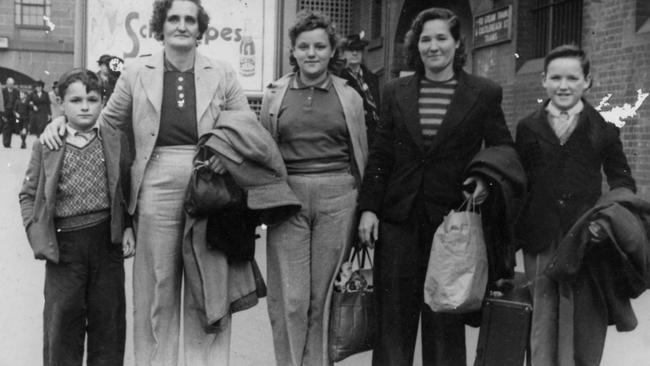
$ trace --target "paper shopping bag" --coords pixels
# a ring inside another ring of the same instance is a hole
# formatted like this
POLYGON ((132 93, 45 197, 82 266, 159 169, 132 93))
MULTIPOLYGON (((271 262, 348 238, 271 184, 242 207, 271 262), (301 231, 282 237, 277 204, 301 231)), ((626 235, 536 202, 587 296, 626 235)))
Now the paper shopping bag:
POLYGON ((465 313, 480 310, 485 293, 488 277, 488 263, 480 213, 470 211, 458 211, 452 210, 444 219, 442 223, 437 229, 434 235, 424 286, 424 294, 425 302, 434 312, 453 313, 465 313))

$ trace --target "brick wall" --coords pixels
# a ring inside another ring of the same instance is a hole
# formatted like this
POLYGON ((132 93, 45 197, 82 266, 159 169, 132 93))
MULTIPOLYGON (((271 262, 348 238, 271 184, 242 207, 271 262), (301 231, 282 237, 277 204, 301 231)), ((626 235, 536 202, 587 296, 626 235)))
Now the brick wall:
MULTIPOLYGON (((584 0, 582 46, 588 54, 592 64, 593 85, 586 95, 587 100, 595 106, 608 93, 614 94, 610 100, 611 105, 633 104, 636 100, 636 89, 650 90, 650 33, 636 33, 639 26, 634 20, 645 17, 637 17, 637 6, 647 0, 584 0)), ((474 72, 481 74, 483 69, 488 70, 487 76, 501 83, 504 88, 504 101, 503 106, 509 126, 513 128, 517 121, 538 108, 537 100, 546 98, 545 92, 541 85, 542 59, 531 59, 532 32, 534 25, 530 12, 531 0, 516 2, 514 10, 516 23, 515 30, 516 37, 513 46, 519 57, 514 59, 515 67, 511 70, 512 81, 506 76, 504 81, 501 68, 511 64, 512 56, 498 50, 477 52, 486 53, 485 61, 478 61, 474 72), (483 63, 494 63, 494 67, 486 67, 483 63), (499 57, 495 62, 488 59, 494 56, 499 57)), ((639 111, 637 116, 629 120, 621 130, 624 149, 639 187, 639 191, 645 198, 650 199, 650 100, 648 98, 639 111)))
MULTIPOLYGON (((615 0, 603 1, 587 0, 585 4, 584 11, 583 46, 588 53, 592 62, 593 87, 589 94, 589 100, 595 105, 605 96, 611 92, 610 105, 634 104, 637 96, 636 90, 650 91, 650 34, 636 34, 637 27, 634 21, 637 8, 644 0, 615 0)), ((635 118, 627 120, 621 131, 624 148, 639 188, 639 193, 650 199, 650 99, 647 99, 635 118)))

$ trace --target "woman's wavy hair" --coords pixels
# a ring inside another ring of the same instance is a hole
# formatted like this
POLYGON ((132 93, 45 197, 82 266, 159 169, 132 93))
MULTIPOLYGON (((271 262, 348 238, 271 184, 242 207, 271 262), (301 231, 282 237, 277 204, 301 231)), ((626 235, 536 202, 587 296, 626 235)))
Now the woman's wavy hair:
POLYGON ((407 65, 421 75, 425 74, 424 66, 419 52, 418 45, 420 36, 423 30, 424 25, 427 21, 439 19, 448 21, 450 33, 455 41, 459 42, 459 46, 456 50, 453 62, 453 69, 456 73, 461 70, 465 64, 467 57, 464 42, 460 34, 461 31, 459 17, 452 11, 445 8, 434 8, 424 10, 418 14, 412 23, 410 28, 405 37, 405 50, 407 61, 407 65))
POLYGON ((199 29, 199 33, 196 41, 201 40, 204 33, 208 27, 210 18, 202 5, 200 0, 156 0, 153 5, 153 12, 149 24, 151 30, 154 34, 156 40, 161 41, 164 39, 163 28, 168 12, 174 1, 189 1, 198 6, 198 13, 197 18, 199 29))
MULTIPOLYGON (((297 13, 297 17, 295 22, 289 29, 289 36, 292 49, 295 47, 297 38, 301 33, 321 28, 326 31, 331 46, 334 51, 334 55, 330 60, 328 66, 329 70, 337 70, 338 61, 338 52, 339 36, 336 30, 336 25, 332 22, 328 16, 318 11, 314 11, 305 9, 297 13)), ((295 72, 299 71, 299 66, 295 57, 291 52, 289 59, 290 64, 295 72)))

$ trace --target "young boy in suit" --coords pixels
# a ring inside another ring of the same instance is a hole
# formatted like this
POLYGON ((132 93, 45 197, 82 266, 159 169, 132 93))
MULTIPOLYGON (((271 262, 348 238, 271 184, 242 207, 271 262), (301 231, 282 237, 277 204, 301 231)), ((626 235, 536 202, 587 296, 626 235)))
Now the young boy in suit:
MULTIPOLYGON (((533 306, 530 344, 532 365, 599 365, 602 355, 609 318, 603 301, 604 295, 598 292, 584 261, 575 281, 554 281, 544 272, 554 258, 556 250, 576 221, 597 202, 602 192, 602 172, 604 172, 610 189, 625 188, 635 193, 636 186, 622 146, 619 129, 606 121, 583 97, 591 85, 590 63, 584 51, 574 45, 564 45, 551 50, 545 59, 542 84, 549 98, 536 110, 517 124, 516 146, 528 178, 528 198, 516 228, 523 252, 525 272, 531 283, 533 306)), ((599 243, 607 238, 607 232, 595 222, 591 222, 588 229, 591 242, 599 243)), ((590 251, 589 257, 597 256, 597 251, 590 251)))
POLYGON ((94 73, 85 69, 78 68, 66 72, 59 81, 59 101, 67 121, 64 149, 50 150, 36 141, 19 197, 23 220, 29 241, 36 258, 46 260, 44 323, 44 365, 82 365, 85 335, 88 334, 87 365, 123 365, 125 338, 125 299, 123 257, 133 255, 135 241, 126 210, 124 192, 128 192, 128 179, 126 175, 130 161, 126 139, 122 133, 102 124, 100 129, 96 123, 102 107, 102 83, 94 73))

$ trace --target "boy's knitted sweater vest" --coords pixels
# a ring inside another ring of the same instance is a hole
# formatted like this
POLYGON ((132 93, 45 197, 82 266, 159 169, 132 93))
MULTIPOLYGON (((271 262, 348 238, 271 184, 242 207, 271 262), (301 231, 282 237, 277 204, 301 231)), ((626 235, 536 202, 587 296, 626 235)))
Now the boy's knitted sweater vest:
POLYGON ((110 212, 110 202, 108 188, 107 172, 102 144, 100 138, 96 137, 81 149, 66 143, 60 178, 58 184, 55 211, 55 218, 63 218, 89 214, 104 211, 110 212))

